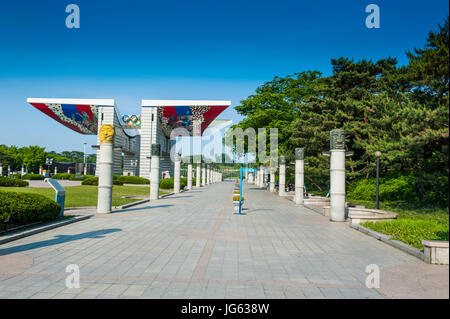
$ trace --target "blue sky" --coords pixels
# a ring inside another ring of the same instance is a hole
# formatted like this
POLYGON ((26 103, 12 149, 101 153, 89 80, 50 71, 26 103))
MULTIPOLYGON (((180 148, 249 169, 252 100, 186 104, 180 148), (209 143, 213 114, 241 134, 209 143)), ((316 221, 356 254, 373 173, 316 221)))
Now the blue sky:
POLYGON ((141 99, 209 99, 232 100, 232 106, 219 117, 237 122, 242 118, 232 108, 254 91, 256 87, 278 75, 282 76, 306 70, 320 70, 327 76, 331 72, 330 59, 342 56, 358 59, 366 58, 374 60, 388 56, 397 57, 400 64, 406 63, 405 50, 423 46, 427 33, 445 20, 449 10, 447 1, 438 0, 418 1, 381 1, 377 0, 359 1, 257 1, 235 0, 121 1, 77 0, 2 1, 0 9, 0 107, 3 122, 0 128, 0 144, 15 145, 42 145, 48 150, 83 150, 83 141, 95 145, 96 137, 78 135, 26 104, 26 97, 95 98, 114 98, 122 113, 139 113, 141 99), (368 29, 365 25, 365 7, 372 2, 380 7, 381 29, 368 29), (65 8, 70 2, 80 6, 81 29, 67 29, 65 8))

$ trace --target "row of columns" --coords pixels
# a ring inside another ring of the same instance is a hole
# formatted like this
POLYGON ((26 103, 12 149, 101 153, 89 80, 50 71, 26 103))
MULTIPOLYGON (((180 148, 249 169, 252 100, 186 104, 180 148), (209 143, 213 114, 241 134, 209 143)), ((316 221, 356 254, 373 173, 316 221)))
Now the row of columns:
MULTIPOLYGON (((323 154, 330 156, 330 219, 333 221, 345 221, 345 157, 352 152, 345 152, 345 131, 336 129, 330 132, 330 151, 323 154)), ((295 148, 295 188, 294 203, 300 205, 304 205, 304 148, 295 148)), ((265 187, 265 182, 267 178, 267 169, 262 164, 259 169, 255 174, 255 178, 253 180, 253 173, 249 174, 248 183, 253 184, 261 188, 265 187)), ((280 156, 279 161, 279 196, 285 196, 286 174, 286 161, 284 156, 280 156)), ((277 169, 273 167, 269 169, 270 176, 269 191, 275 193, 275 174, 277 169)))
MULTIPOLYGON (((98 194, 97 213, 111 213, 112 209, 113 170, 113 157, 115 129, 113 125, 103 125, 100 130, 99 135, 100 144, 99 161, 99 171, 98 194)), ((150 200, 159 200, 160 167, 161 144, 151 144, 150 191, 150 200)), ((197 162, 196 187, 204 186, 210 184, 222 181, 222 173, 208 165, 202 165, 197 162)), ((180 193, 181 189, 181 155, 177 153, 174 157, 174 193, 180 193)), ((192 158, 189 158, 187 172, 187 189, 192 189, 193 171, 192 158)))

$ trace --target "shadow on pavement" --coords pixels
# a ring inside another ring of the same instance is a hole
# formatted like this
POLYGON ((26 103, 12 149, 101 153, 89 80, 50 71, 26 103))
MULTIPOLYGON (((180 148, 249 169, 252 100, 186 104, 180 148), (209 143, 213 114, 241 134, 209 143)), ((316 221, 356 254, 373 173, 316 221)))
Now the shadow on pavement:
POLYGON ((99 238, 104 238, 104 235, 115 232, 121 231, 121 229, 115 228, 113 229, 107 229, 94 231, 72 235, 56 235, 54 239, 36 242, 12 247, 4 249, 0 249, 0 256, 9 254, 14 253, 26 251, 38 248, 46 247, 72 241, 88 238, 94 239, 99 238))
POLYGON ((143 210, 151 209, 155 208, 158 208, 171 207, 175 205, 167 204, 166 205, 148 206, 136 208, 132 208, 120 210, 114 211, 110 214, 114 214, 127 212, 143 210))

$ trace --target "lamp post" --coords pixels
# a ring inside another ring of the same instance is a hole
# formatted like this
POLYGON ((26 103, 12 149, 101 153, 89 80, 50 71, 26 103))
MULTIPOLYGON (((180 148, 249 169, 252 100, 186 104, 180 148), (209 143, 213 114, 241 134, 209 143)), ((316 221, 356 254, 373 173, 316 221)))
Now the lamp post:
POLYGON ((87 173, 86 156, 86 144, 88 143, 84 142, 83 145, 83 175, 86 175, 87 173))
POLYGON ((375 153, 376 159, 376 199, 375 208, 378 209, 379 209, 379 170, 380 158, 382 154, 380 151, 376 151, 375 153))

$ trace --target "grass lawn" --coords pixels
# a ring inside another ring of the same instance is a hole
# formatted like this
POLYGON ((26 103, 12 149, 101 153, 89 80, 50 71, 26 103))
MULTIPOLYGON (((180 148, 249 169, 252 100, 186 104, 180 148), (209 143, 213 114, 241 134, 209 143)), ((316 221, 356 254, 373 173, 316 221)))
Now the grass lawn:
MULTIPOLYGON (((393 239, 401 241, 419 249, 423 249, 422 240, 449 240, 449 212, 448 208, 438 206, 434 205, 415 202, 402 202, 380 202, 379 209, 398 213, 397 220, 374 223, 372 222, 367 222, 360 224, 363 226, 384 234, 392 235, 393 239)), ((374 202, 356 201, 348 199, 352 203, 364 205, 368 208, 375 208, 374 202)))
MULTIPOLYGON (((95 206, 97 205, 97 194, 98 196, 97 186, 91 186, 71 186, 65 188, 66 194, 65 207, 72 207, 95 206)), ((113 193, 112 206, 119 206, 136 201, 141 200, 134 198, 119 198, 122 196, 149 196, 149 187, 131 186, 119 186, 113 185, 113 193)), ((0 187, 0 191, 12 191, 33 193, 43 195, 53 200, 54 200, 55 193, 53 189, 49 188, 14 187, 0 187)), ((160 196, 170 191, 159 191, 160 196)))

